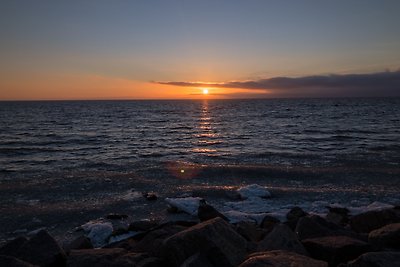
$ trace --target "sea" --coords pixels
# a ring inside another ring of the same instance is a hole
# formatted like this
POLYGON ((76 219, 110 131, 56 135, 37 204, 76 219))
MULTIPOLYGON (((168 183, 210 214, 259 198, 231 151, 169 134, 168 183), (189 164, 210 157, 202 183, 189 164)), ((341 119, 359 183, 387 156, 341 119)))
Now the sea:
POLYGON ((126 213, 135 218, 167 218, 165 198, 188 196, 202 196, 222 211, 237 207, 234 196, 235 190, 242 186, 257 184, 268 189, 273 197, 265 202, 261 210, 251 203, 240 211, 280 213, 296 205, 321 214, 327 205, 345 205, 354 210, 400 204, 400 98, 334 98, 327 99, 173 100, 111 101, 36 101, 0 102, 0 209, 2 216, 0 220, 0 238, 7 238, 17 231, 30 231, 40 227, 65 230, 110 212, 126 213), (159 198, 153 202, 140 197, 142 192, 154 192, 159 198))

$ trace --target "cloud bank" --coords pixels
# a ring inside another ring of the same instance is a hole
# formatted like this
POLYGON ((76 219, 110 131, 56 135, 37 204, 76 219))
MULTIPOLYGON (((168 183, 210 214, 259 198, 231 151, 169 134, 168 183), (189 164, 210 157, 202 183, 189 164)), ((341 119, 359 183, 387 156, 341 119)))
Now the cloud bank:
POLYGON ((349 74, 341 75, 337 74, 327 75, 318 75, 299 77, 294 78, 288 77, 277 77, 265 79, 241 81, 233 81, 221 83, 182 82, 178 81, 160 82, 155 82, 159 84, 189 87, 206 87, 250 89, 266 91, 272 94, 295 96, 400 96, 400 70, 365 74, 349 74))

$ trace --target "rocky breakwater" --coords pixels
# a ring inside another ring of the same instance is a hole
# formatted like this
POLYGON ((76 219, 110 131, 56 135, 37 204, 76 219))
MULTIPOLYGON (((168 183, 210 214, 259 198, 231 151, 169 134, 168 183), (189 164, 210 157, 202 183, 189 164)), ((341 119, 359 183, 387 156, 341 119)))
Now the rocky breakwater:
MULTIPOLYGON (((67 244, 60 245, 43 229, 30 238, 20 237, 10 241, 0 248, 0 266, 35 266, 54 267, 58 266, 79 267, 94 266, 105 267, 130 266, 151 267, 155 266, 176 267, 230 267, 234 266, 247 267, 272 266, 314 267, 325 266, 357 267, 368 266, 395 267, 400 265, 400 209, 390 208, 350 216, 348 211, 344 208, 328 207, 329 213, 322 217, 307 212, 298 207, 293 207, 286 215, 286 220, 280 220, 268 214, 261 220, 247 220, 244 216, 242 221, 232 220, 218 211, 201 199, 193 198, 190 203, 200 204, 196 210, 188 202, 170 201, 169 204, 176 204, 182 209, 186 209, 193 214, 197 213, 198 218, 190 221, 173 221, 162 223, 149 220, 134 221, 124 230, 116 229, 114 224, 107 220, 88 223, 82 226, 82 235, 67 244)), ((123 222, 127 216, 108 215, 110 220, 123 222)))

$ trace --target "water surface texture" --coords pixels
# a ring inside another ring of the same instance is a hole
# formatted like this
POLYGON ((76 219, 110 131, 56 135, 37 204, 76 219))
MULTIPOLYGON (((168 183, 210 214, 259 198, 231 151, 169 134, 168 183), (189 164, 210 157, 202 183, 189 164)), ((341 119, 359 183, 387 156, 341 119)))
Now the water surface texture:
POLYGON ((0 172, 20 172, 51 171, 55 169, 106 169, 121 170, 133 168, 145 161, 169 161, 180 160, 198 163, 229 163, 306 164, 313 160, 321 164, 360 162, 364 164, 398 164, 400 157, 400 99, 338 99, 324 100, 226 100, 182 101, 87 101, 65 102, 0 102, 0 172))

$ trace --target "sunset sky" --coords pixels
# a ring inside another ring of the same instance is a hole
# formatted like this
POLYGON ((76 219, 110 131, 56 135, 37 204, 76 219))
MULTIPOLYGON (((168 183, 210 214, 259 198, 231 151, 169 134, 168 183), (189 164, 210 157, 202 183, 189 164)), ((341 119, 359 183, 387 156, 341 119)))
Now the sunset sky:
POLYGON ((0 6, 0 100, 63 99, 163 99, 316 96, 379 96, 400 95, 400 1, 395 0, 301 1, 272 1, 264 0, 234 1, 168 1, 164 0, 110 1, 38 1, 2 0, 0 6), (205 87, 209 92, 207 96, 202 93, 205 87))

